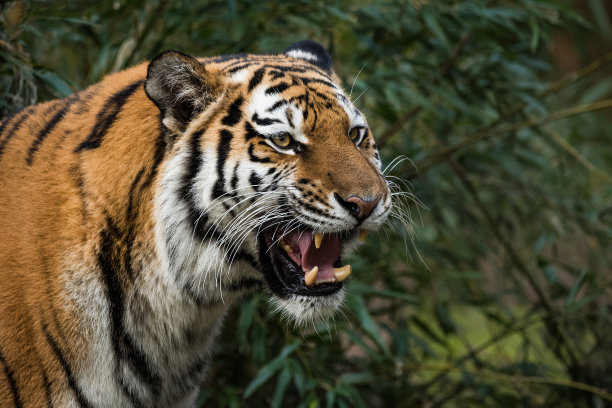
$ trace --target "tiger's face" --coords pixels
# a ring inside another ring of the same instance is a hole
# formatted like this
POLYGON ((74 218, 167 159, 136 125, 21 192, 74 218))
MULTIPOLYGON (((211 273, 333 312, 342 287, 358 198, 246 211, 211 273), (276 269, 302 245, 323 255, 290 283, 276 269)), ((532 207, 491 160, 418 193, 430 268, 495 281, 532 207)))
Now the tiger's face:
POLYGON ((391 194, 380 170, 381 165, 374 140, 363 114, 358 111, 339 85, 328 54, 320 44, 304 41, 289 47, 284 54, 261 56, 231 56, 201 61, 173 52, 165 53, 151 62, 145 87, 148 95, 160 109, 163 125, 167 128, 172 154, 164 170, 157 201, 161 223, 157 230, 159 244, 167 255, 169 278, 197 299, 211 301, 212 292, 223 298, 223 288, 239 287, 247 282, 264 282, 277 306, 289 316, 300 322, 327 317, 334 313, 343 300, 343 283, 351 273, 351 266, 342 261, 366 235, 384 224, 391 207, 391 194))

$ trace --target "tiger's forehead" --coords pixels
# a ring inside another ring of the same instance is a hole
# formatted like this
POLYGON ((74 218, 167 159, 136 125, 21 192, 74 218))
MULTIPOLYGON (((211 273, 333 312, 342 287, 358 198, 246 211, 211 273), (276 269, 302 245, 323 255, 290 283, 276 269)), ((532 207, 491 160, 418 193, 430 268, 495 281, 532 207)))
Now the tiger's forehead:
POLYGON ((345 123, 349 126, 365 126, 366 122, 364 117, 354 106, 341 87, 336 81, 335 74, 333 77, 323 70, 305 60, 284 55, 260 55, 242 54, 219 57, 203 61, 205 65, 212 64, 231 82, 245 86, 248 93, 245 114, 259 128, 269 134, 291 131, 299 141, 306 142, 307 138, 301 131, 314 131, 323 117, 345 123))

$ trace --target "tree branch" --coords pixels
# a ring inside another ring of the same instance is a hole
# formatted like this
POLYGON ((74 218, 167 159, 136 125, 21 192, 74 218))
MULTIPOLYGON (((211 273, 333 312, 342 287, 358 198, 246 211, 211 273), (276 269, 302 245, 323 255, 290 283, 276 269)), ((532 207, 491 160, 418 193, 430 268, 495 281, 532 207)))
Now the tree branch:
MULTIPOLYGON (((468 135, 464 136, 461 141, 449 146, 444 146, 415 163, 413 167, 415 170, 405 178, 409 180, 412 179, 444 161, 450 156, 475 144, 490 137, 501 134, 515 131, 526 128, 541 126, 557 120, 585 113, 603 109, 612 108, 612 99, 606 99, 589 104, 578 106, 560 110, 543 117, 535 119, 531 119, 516 123, 498 127, 496 127, 516 113, 514 109, 506 115, 488 126, 468 135)), ((395 172, 399 171, 404 169, 396 169, 395 172)))

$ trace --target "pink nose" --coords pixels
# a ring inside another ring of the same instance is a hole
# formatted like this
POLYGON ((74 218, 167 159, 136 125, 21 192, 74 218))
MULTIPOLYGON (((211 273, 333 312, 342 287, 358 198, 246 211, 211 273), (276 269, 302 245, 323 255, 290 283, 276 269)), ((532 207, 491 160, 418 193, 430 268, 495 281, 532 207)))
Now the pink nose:
POLYGON ((346 199, 342 199, 339 195, 336 194, 336 199, 348 210, 350 214, 361 220, 369 216, 378 203, 382 197, 380 194, 374 197, 361 197, 356 195, 350 196, 346 199))

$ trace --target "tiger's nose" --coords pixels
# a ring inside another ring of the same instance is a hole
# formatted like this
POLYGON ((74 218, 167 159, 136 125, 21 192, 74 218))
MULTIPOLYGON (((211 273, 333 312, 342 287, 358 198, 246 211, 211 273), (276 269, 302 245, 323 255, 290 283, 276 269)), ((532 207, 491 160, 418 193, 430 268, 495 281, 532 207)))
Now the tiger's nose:
POLYGON ((368 217, 381 199, 382 195, 361 197, 357 195, 353 195, 348 197, 344 199, 335 192, 335 196, 338 202, 349 211, 350 214, 359 220, 362 220, 368 217))

